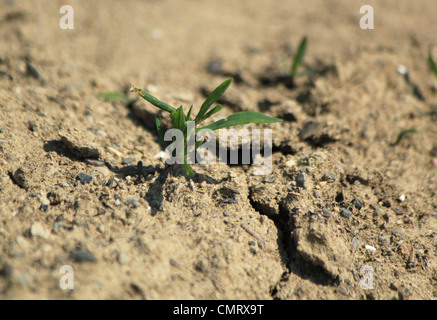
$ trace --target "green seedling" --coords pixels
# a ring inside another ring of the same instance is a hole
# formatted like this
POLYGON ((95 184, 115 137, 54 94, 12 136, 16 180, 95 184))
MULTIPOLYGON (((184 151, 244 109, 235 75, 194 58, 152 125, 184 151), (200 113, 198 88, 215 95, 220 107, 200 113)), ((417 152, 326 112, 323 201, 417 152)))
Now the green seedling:
POLYGON ((405 136, 411 134, 415 134, 419 132, 414 128, 413 128, 411 129, 402 130, 398 135, 396 142, 395 141, 394 145, 398 145, 403 138, 405 136))
POLYGON ((289 75, 292 79, 293 78, 306 75, 313 73, 313 71, 311 68, 307 68, 305 71, 301 72, 298 73, 298 69, 302 64, 306 53, 307 47, 307 37, 304 37, 301 41, 298 48, 297 52, 293 60, 293 62, 290 69, 289 75))
POLYGON ((99 97, 105 100, 110 101, 120 101, 126 103, 130 101, 127 95, 120 93, 114 92, 111 92, 107 93, 103 93, 99 94, 99 97))
POLYGON ((433 61, 432 52, 430 48, 428 56, 428 63, 430 68, 437 77, 437 66, 434 60, 433 61))
MULTIPOLYGON (((222 105, 217 105, 211 108, 214 103, 222 96, 233 80, 229 78, 216 88, 206 99, 203 103, 196 117, 192 120, 192 116, 193 104, 189 109, 187 114, 184 113, 182 106, 177 109, 170 105, 159 100, 153 96, 139 88, 134 87, 130 90, 137 93, 144 99, 160 109, 169 113, 172 121, 173 129, 178 129, 184 134, 184 152, 183 156, 184 162, 183 166, 189 178, 193 177, 194 173, 187 161, 188 147, 188 143, 193 133, 188 131, 187 122, 194 121, 195 133, 210 130, 214 131, 219 129, 232 127, 251 123, 255 124, 268 123, 273 123, 282 121, 281 119, 270 117, 260 113, 251 111, 239 112, 233 114, 227 117, 205 126, 200 126, 200 124, 218 112, 222 109, 222 105)), ((168 145, 168 142, 164 140, 164 133, 161 121, 157 116, 156 121, 157 133, 165 145, 168 145)), ((202 144, 206 142, 206 139, 195 142, 194 147, 196 151, 202 144)))

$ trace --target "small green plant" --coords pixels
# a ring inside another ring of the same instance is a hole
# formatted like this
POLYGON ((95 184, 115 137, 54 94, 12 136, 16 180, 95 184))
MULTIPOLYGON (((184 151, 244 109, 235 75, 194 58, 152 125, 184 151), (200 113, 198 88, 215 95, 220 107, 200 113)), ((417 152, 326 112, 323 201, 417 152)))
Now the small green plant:
POLYGON ((114 92, 110 92, 106 93, 103 93, 99 94, 99 98, 101 98, 108 101, 120 101, 125 103, 129 102, 129 98, 125 94, 114 92))
POLYGON ((434 60, 433 59, 432 55, 432 51, 430 48, 428 56, 428 63, 430 68, 437 77, 437 66, 434 60))
MULTIPOLYGON (((217 105, 211 109, 212 105, 222 96, 232 82, 232 79, 227 79, 210 94, 203 103, 197 115, 194 119, 195 132, 210 130, 214 131, 219 129, 252 123, 254 124, 269 123, 273 123, 282 121, 281 119, 270 117, 260 113, 251 111, 238 112, 205 126, 200 127, 199 125, 222 109, 222 105, 217 105)), ((187 122, 191 120, 193 104, 185 115, 182 106, 177 109, 159 100, 153 96, 139 88, 134 87, 130 90, 137 93, 144 99, 160 109, 169 113, 172 121, 173 129, 178 129, 184 134, 184 154, 179 156, 183 156, 184 162, 183 166, 189 178, 193 177, 194 173, 187 161, 188 148, 188 143, 193 133, 188 131, 187 122)), ((157 133, 165 145, 167 144, 164 138, 164 133, 161 121, 157 116, 156 121, 157 133)), ((195 142, 194 147, 196 151, 202 144, 206 142, 206 139, 195 142)))
POLYGON ((312 68, 308 68, 304 71, 298 73, 299 68, 303 63, 304 58, 306 54, 307 48, 307 37, 304 37, 301 41, 299 45, 298 49, 294 58, 290 69, 289 76, 293 79, 296 77, 307 75, 313 73, 313 72, 312 68))
POLYGON ((409 129, 402 130, 399 134, 398 133, 397 139, 393 145, 398 145, 403 138, 407 135, 414 134, 418 133, 417 129, 413 128, 409 129))

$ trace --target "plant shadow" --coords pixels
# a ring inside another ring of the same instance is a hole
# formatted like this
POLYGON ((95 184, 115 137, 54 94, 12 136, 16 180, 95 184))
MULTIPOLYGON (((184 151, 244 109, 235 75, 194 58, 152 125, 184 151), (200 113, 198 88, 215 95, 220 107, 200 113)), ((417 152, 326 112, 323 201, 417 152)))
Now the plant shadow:
MULTIPOLYGON (((152 210, 152 216, 156 215, 158 212, 163 210, 162 204, 164 200, 164 186, 168 177, 184 177, 186 182, 189 183, 190 181, 182 165, 169 165, 164 168, 154 182, 150 185, 145 198, 149 204, 152 210)), ((201 183, 205 181, 207 183, 216 185, 221 183, 229 178, 223 178, 220 180, 215 179, 208 175, 195 172, 195 176, 191 180, 197 183, 201 183)))

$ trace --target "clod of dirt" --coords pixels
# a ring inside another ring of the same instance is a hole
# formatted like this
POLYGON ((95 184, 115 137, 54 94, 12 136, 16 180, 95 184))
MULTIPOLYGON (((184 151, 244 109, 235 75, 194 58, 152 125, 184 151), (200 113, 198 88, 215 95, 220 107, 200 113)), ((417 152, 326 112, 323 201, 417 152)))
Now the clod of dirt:
POLYGON ((329 220, 326 222, 315 222, 309 223, 302 227, 294 230, 293 235, 296 245, 297 250, 304 259, 315 265, 320 266, 333 278, 344 277, 346 273, 344 267, 349 264, 347 258, 350 254, 350 251, 346 245, 345 240, 338 236, 337 227, 334 223, 329 220))
POLYGON ((91 142, 94 139, 91 134, 86 133, 75 128, 68 128, 62 127, 58 132, 62 142, 68 149, 71 153, 80 158, 92 158, 96 159, 101 157, 101 153, 98 147, 91 142))
POLYGON ((28 162, 26 161, 19 167, 15 169, 10 169, 11 176, 14 182, 20 187, 27 190, 34 188, 38 186, 40 181, 39 180, 41 172, 40 171, 40 167, 37 162, 32 161, 28 162))
POLYGON ((274 188, 261 185, 256 185, 258 186, 253 186, 249 188, 249 198, 251 202, 253 207, 259 212, 266 215, 271 216, 275 216, 279 214, 279 204, 276 198, 277 194, 277 190, 274 188))
POLYGON ((308 115, 313 117, 319 115, 317 114, 322 114, 328 112, 329 103, 321 99, 320 94, 314 93, 309 89, 305 89, 304 91, 300 92, 296 98, 297 101, 302 105, 303 109, 308 115))
POLYGON ((297 120, 297 118, 295 114, 289 109, 282 109, 278 114, 274 115, 279 118, 284 120, 286 122, 296 122, 297 120))
POLYGON ((258 106, 261 112, 264 112, 271 109, 272 106, 278 105, 282 102, 278 101, 271 101, 271 100, 267 98, 263 98, 265 99, 258 101, 258 106))
POLYGON ((277 141, 274 141, 272 152, 280 152, 284 155, 294 155, 298 153, 298 150, 291 144, 294 142, 290 139, 286 139, 282 141, 281 140, 278 144, 277 141))
POLYGON ((300 131, 299 136, 300 140, 303 141, 307 140, 321 134, 322 127, 320 123, 315 121, 308 121, 300 131))
POLYGON ((320 122, 314 121, 307 121, 303 127, 300 131, 298 136, 301 141, 305 141, 316 147, 321 147, 328 143, 337 141, 337 139, 328 132, 330 128, 324 128, 320 122))
POLYGON ((230 186, 225 186, 216 190, 213 194, 213 198, 217 199, 219 203, 237 203, 238 201, 237 196, 238 194, 239 196, 240 192, 236 187, 229 185, 230 186))

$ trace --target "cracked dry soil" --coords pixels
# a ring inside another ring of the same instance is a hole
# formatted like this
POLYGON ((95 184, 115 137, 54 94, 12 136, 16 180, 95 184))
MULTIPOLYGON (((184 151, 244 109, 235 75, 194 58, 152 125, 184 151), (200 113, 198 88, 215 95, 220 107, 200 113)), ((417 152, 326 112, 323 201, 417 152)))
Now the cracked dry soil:
POLYGON ((29 6, 27 1, 4 1, 0 3, 0 299, 434 299, 437 295, 437 80, 426 65, 427 50, 433 43, 437 4, 430 0, 406 3, 370 1, 378 18, 373 32, 359 29, 359 4, 336 1, 280 1, 193 1, 69 1, 75 12, 75 30, 60 30, 59 25, 61 1, 42 0, 29 6), (127 92, 132 85, 141 86, 169 104, 199 107, 206 94, 231 75, 235 80, 220 102, 225 106, 215 120, 236 111, 253 110, 284 119, 280 124, 245 127, 273 129, 273 172, 264 176, 254 175, 255 165, 193 165, 197 175, 189 182, 180 166, 168 166, 155 156, 162 150, 153 123, 160 111, 127 92), (316 69, 314 76, 298 78, 292 85, 283 81, 283 65, 295 52, 296 46, 304 34, 310 39, 305 63, 316 69), (74 268, 74 290, 60 289, 61 267, 68 264, 74 268), (129 101, 107 101, 98 96, 109 91, 128 94, 129 101), (364 289, 362 267, 373 269, 373 289, 364 289), (410 71, 408 81, 396 71, 401 64, 410 71), (400 132, 415 128, 407 134, 398 139, 400 132))

